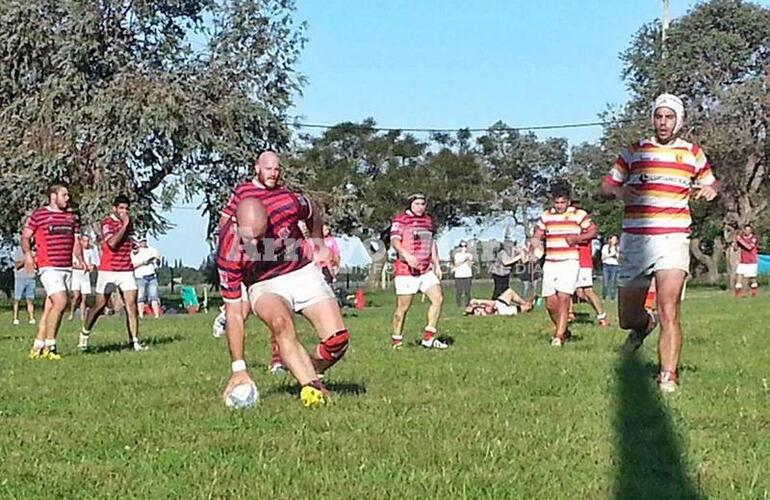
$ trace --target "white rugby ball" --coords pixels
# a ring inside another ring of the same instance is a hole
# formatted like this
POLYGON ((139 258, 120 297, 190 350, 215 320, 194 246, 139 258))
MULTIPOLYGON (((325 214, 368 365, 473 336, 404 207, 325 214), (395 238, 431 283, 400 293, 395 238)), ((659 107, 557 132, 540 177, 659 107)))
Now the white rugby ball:
POLYGON ((249 383, 245 383, 237 386, 230 392, 225 401, 226 406, 231 408, 240 409, 248 408, 256 404, 259 400, 259 393, 257 387, 253 384, 249 383))

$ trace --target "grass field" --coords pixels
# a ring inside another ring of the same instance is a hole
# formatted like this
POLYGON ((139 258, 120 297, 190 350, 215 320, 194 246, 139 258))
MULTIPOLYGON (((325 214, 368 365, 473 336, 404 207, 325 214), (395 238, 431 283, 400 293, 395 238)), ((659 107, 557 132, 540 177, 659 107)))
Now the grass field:
MULTIPOLYGON (((623 362, 616 351, 625 334, 581 322, 573 330, 578 340, 559 350, 550 347, 544 310, 519 318, 462 318, 449 295, 439 330, 455 341, 448 352, 426 352, 413 344, 398 353, 390 351, 388 326, 393 300, 390 295, 370 295, 373 305, 347 321, 354 339, 347 357, 327 378, 336 395, 333 405, 311 411, 301 407, 289 377, 267 374, 268 347, 264 331, 251 319, 247 353, 263 398, 257 407, 241 412, 226 409, 219 398, 230 367, 223 342, 210 337, 211 314, 142 321, 141 328, 152 349, 142 354, 122 350, 123 327, 115 317, 98 322, 92 341, 94 353, 76 353, 76 324, 64 323, 60 344, 64 359, 59 362, 26 360, 33 327, 12 327, 7 309, 0 316, 0 498, 297 498, 550 498, 770 498, 770 352, 769 348, 770 296, 734 301, 723 292, 691 291, 684 307, 685 345, 681 393, 661 398, 654 384, 656 335, 638 357, 623 362)), ((407 320, 407 336, 416 341, 427 307, 419 302, 407 320)), ((308 326, 299 322, 307 346, 313 343, 308 326)))

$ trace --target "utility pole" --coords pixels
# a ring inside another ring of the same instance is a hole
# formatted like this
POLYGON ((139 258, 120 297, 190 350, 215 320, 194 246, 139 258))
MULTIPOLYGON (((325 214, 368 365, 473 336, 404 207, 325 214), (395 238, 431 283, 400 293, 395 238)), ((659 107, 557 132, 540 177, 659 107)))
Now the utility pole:
POLYGON ((669 27, 670 21, 670 0, 662 0, 663 4, 663 11, 661 25, 662 23, 662 36, 663 54, 664 58, 666 54, 666 44, 667 32, 669 27))

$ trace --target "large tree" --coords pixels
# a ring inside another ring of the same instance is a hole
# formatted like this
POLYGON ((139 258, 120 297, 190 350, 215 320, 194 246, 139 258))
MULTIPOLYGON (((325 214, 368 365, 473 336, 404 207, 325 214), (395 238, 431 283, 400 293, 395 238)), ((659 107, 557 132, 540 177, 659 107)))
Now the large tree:
POLYGON ((205 208, 214 214, 233 184, 245 174, 256 152, 267 147, 283 149, 289 140, 285 114, 303 81, 293 68, 304 41, 304 27, 292 23, 293 0, 103 0, 98 1, 32 0, 24 2, 4 2, 0 15, 0 182, 5 201, 0 207, 0 236, 17 232, 23 214, 42 202, 46 183, 57 180, 69 183, 85 222, 95 221, 105 210, 114 194, 125 192, 134 200, 134 211, 141 227, 158 232, 167 227, 159 210, 168 206, 177 194, 203 193, 205 208))
POLYGON ((687 120, 685 138, 700 144, 708 155, 720 180, 720 196, 712 206, 693 205, 694 222, 692 244, 693 253, 706 269, 706 278, 714 283, 718 278, 719 259, 727 253, 735 230, 744 223, 768 226, 767 208, 770 195, 770 150, 768 139, 770 120, 770 9, 740 0, 712 0, 698 5, 684 16, 672 23, 664 46, 657 22, 644 25, 634 37, 630 46, 621 56, 624 63, 623 74, 632 98, 620 112, 608 116, 614 121, 605 134, 604 145, 607 150, 614 151, 638 138, 644 130, 649 134, 649 106, 656 95, 664 91, 682 96, 686 102, 687 120))
MULTIPOLYGON (((327 217, 338 231, 356 235, 366 239, 385 240, 392 216, 406 208, 406 198, 410 193, 421 192, 428 197, 430 211, 439 227, 456 226, 467 216, 479 215, 487 213, 489 196, 482 162, 469 150, 467 133, 461 132, 456 137, 442 136, 428 142, 419 140, 414 136, 397 131, 378 131, 372 118, 359 123, 340 123, 316 137, 305 137, 306 142, 288 166, 288 174, 318 199, 324 200, 327 217)), ((369 286, 375 287, 387 257, 381 244, 377 252, 373 252, 368 281, 369 286)))

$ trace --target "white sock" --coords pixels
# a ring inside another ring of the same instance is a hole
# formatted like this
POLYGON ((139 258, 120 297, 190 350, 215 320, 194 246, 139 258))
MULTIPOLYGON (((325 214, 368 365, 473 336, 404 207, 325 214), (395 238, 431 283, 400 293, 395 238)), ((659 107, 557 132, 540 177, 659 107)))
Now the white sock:
POLYGON ((33 344, 33 349, 37 351, 38 351, 44 348, 45 347, 45 343, 43 340, 35 339, 34 343, 33 344))
POLYGON ((56 339, 45 339, 44 344, 46 348, 55 348, 56 346, 56 339))

